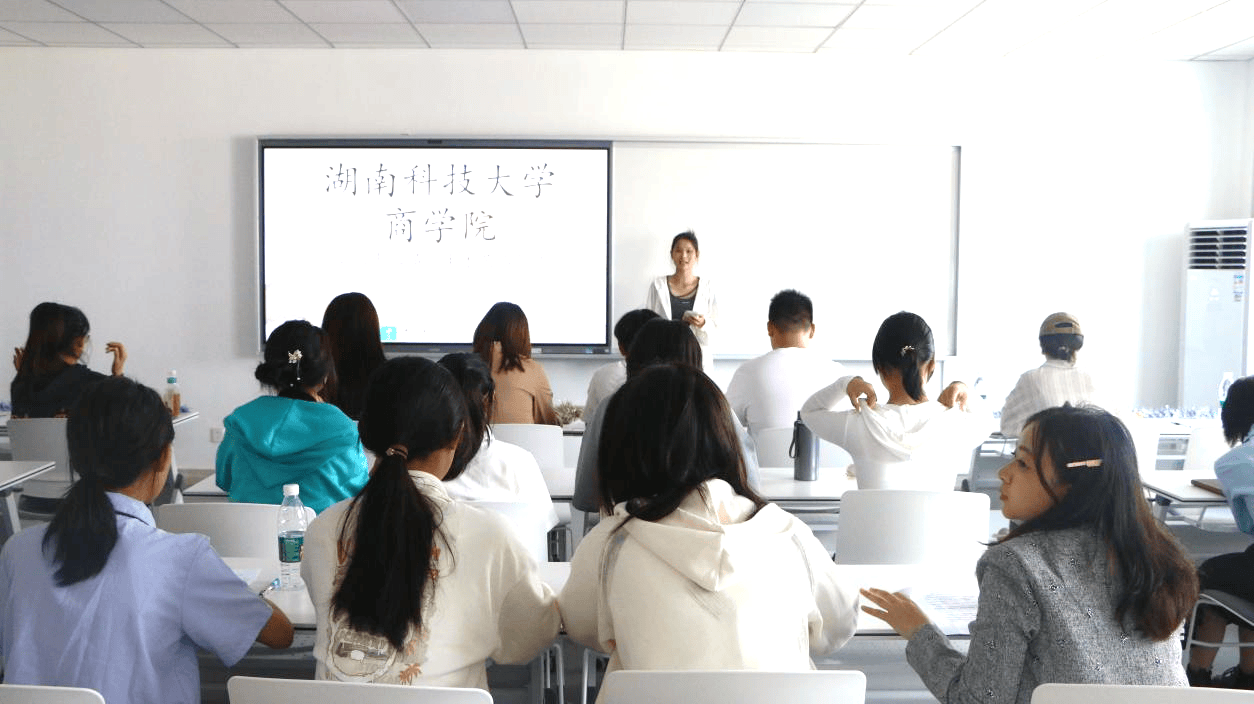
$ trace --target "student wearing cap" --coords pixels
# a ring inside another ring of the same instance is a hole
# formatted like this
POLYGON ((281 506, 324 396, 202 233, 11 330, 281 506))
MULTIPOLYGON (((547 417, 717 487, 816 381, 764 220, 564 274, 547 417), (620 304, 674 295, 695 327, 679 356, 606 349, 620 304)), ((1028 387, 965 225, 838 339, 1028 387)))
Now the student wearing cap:
POLYGON ((1084 339, 1080 325, 1074 316, 1064 312, 1050 314, 1043 322, 1039 334, 1041 349, 1046 359, 1040 367, 1024 372, 1006 400, 1001 413, 1000 426, 1002 436, 1019 437, 1026 419, 1039 411, 1069 403, 1076 405, 1093 402, 1097 395, 1090 375, 1076 366, 1076 352, 1082 347, 1084 339))

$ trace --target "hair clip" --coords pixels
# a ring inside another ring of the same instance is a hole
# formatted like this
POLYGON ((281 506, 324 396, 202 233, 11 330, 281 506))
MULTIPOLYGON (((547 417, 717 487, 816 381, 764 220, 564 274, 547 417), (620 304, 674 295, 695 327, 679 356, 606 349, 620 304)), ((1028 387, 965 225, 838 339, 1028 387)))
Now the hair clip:
POLYGON ((915 347, 911 345, 906 345, 901 348, 900 356, 905 356, 907 352, 915 351, 915 347))
POLYGON ((1081 467, 1092 468, 1100 468, 1102 465, 1102 459, 1088 459, 1090 460, 1085 460, 1070 462, 1065 465, 1068 468, 1077 468, 1081 467))
POLYGON ((298 348, 297 350, 288 352, 288 364, 295 364, 299 363, 303 356, 301 351, 298 348))
POLYGON ((405 460, 407 460, 408 451, 406 447, 398 444, 390 447, 385 451, 385 455, 390 456, 398 456, 405 460))

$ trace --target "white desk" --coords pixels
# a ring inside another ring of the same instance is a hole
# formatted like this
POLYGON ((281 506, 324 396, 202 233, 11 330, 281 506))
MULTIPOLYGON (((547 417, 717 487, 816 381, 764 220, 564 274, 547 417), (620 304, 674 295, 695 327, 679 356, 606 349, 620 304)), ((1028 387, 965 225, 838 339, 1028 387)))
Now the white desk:
MULTIPOLYGON (((304 629, 316 629, 316 616, 314 608, 306 590, 302 589, 290 591, 272 590, 264 596, 285 612, 294 627, 304 629)), ((249 578, 248 585, 252 591, 259 593, 267 587, 279 575, 279 564, 276 553, 274 561, 255 558, 223 557, 224 562, 239 575, 247 574, 249 578)))
POLYGON ((1196 521, 1185 517, 1181 517, 1199 528, 1203 528, 1203 520, 1207 509, 1217 507, 1225 507, 1227 503, 1225 497, 1203 488, 1192 485, 1192 479, 1215 479, 1215 472, 1211 469, 1185 471, 1181 470, 1156 470, 1140 472, 1141 481, 1145 489, 1153 496, 1155 517, 1162 521, 1166 520, 1169 509, 1201 509, 1196 521))
POLYGON ((819 468, 817 480, 811 481, 799 481, 794 479, 794 471, 792 467, 760 467, 759 471, 761 482, 759 493, 767 500, 775 503, 804 505, 809 504, 838 504, 843 492, 857 489, 856 479, 848 477, 846 470, 842 468, 819 468))
POLYGON ((185 499, 190 499, 204 501, 228 501, 228 493, 216 486, 216 474, 212 474, 204 479, 183 490, 183 495, 185 499))
POLYGON ((0 496, 3 496, 3 504, 5 513, 4 522, 4 527, 8 532, 5 538, 18 532, 20 528, 17 505, 11 490, 28 480, 55 469, 55 462, 49 461, 18 461, 6 460, 0 462, 0 496))

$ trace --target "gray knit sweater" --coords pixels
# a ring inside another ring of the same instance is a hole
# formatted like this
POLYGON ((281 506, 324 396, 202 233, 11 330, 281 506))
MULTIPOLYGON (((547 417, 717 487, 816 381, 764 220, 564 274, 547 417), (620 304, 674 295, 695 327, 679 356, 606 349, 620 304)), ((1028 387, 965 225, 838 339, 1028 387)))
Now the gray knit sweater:
POLYGON ((1131 625, 1118 623, 1113 616, 1119 588, 1110 575, 1105 544, 1089 531, 1076 529, 1029 534, 989 548, 976 567, 980 590, 978 614, 970 626, 971 641, 967 657, 953 649, 944 635, 931 624, 919 630, 906 645, 907 660, 934 695, 945 704, 1005 702, 1029 703, 1033 689, 1040 683, 1094 683, 1186 686, 1178 636, 1157 642, 1148 640, 1131 625))

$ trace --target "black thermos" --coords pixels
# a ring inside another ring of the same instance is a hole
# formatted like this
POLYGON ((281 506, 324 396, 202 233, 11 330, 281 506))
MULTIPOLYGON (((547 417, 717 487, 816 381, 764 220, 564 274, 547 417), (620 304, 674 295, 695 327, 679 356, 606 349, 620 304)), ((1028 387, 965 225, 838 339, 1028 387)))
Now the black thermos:
POLYGON ((819 440, 804 423, 799 411, 794 426, 792 442, 789 451, 789 455, 794 461, 794 479, 801 481, 813 481, 817 479, 819 440))

